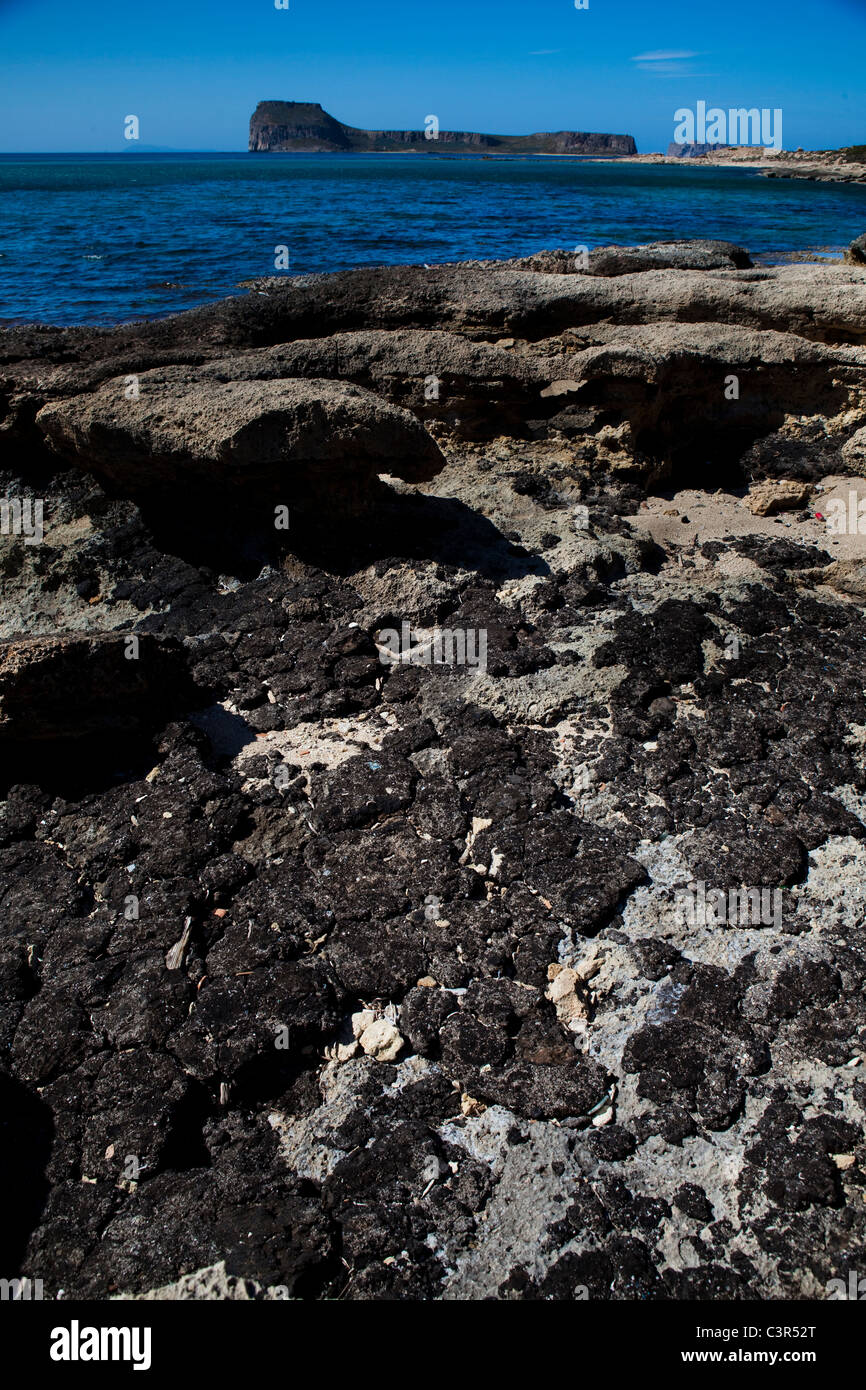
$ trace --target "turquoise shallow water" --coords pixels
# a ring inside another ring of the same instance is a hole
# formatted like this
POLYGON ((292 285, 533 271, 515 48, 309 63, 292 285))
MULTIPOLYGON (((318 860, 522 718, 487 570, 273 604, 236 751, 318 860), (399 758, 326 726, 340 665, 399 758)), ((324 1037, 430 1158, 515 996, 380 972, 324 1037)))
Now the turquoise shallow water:
POLYGON ((105 323, 162 315, 231 293, 242 279, 275 272, 275 247, 287 246, 291 275, 371 264, 503 258, 557 246, 635 244, 649 240, 709 236, 734 240, 762 257, 779 258, 793 251, 837 251, 866 229, 866 186, 765 179, 753 171, 594 163, 573 160, 414 156, 125 154, 117 155, 0 155, 0 322, 105 323))

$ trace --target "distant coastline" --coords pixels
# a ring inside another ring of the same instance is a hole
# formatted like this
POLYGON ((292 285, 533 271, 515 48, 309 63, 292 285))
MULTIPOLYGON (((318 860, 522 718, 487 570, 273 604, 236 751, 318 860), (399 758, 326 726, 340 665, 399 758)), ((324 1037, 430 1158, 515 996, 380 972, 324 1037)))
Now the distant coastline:
MULTIPOLYGON (((515 142, 501 145, 460 143, 453 137, 469 133, 441 132, 439 140, 422 144, 424 132, 402 132, 416 138, 415 142, 389 148, 320 147, 314 142, 291 148, 249 149, 205 149, 126 145, 116 149, 73 151, 40 150, 36 151, 0 150, 0 159, 76 160, 125 158, 130 155, 151 160, 189 158, 240 158, 247 154, 316 155, 419 156, 450 160, 479 159, 501 162, 526 159, 580 163, 662 166, 690 169, 724 168, 756 173, 767 178, 855 184, 866 184, 866 146, 856 146, 825 150, 774 151, 757 146, 719 146, 711 151, 681 156, 660 151, 621 153, 605 149, 547 149, 528 147, 530 141, 568 137, 588 141, 632 141, 632 137, 570 132, 533 136, 478 136, 483 141, 515 142)), ((398 133, 362 132, 367 135, 394 135, 398 133)))
POLYGON ((727 167, 756 170, 767 178, 794 178, 812 181, 854 183, 866 183, 866 163, 862 146, 820 151, 773 151, 757 146, 719 146, 713 152, 686 157, 658 152, 625 156, 623 162, 636 164, 671 165, 690 168, 727 167))

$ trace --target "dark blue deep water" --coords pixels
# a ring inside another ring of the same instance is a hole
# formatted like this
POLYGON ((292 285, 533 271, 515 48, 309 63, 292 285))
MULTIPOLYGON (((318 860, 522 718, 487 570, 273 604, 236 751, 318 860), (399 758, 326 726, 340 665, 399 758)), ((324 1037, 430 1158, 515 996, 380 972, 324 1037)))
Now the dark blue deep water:
POLYGON ((866 186, 765 179, 753 171, 611 164, 549 159, 486 159, 478 157, 199 154, 0 155, 0 322, 106 323, 169 313, 232 293, 245 278, 275 273, 275 246, 289 247, 290 275, 372 264, 503 258, 557 246, 635 244, 650 240, 708 236, 733 240, 765 258, 780 258, 793 251, 837 252, 866 229, 866 186))

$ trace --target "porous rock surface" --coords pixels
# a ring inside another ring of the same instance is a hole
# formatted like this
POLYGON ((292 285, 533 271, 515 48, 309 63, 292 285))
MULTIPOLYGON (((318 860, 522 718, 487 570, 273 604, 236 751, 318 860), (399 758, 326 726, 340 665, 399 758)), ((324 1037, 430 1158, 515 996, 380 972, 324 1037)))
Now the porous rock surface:
POLYGON ((10 1204, 2 1269, 43 1279, 47 1296, 541 1300, 819 1297, 854 1264, 865 1237, 866 643, 866 538, 829 533, 822 498, 862 488, 856 441, 866 427, 866 268, 710 266, 696 258, 609 274, 489 265, 368 270, 261 284, 250 294, 168 320, 107 330, 9 329, 0 337, 0 409, 6 497, 45 499, 45 540, 0 535, 0 733, 25 755, 3 760, 0 794, 0 1160, 10 1204), (381 661, 383 632, 407 622, 421 638, 438 627, 487 633, 487 668, 381 661), (767 917, 688 921, 676 896, 694 883, 778 893, 767 917), (809 505, 761 516, 747 506, 748 487, 778 481, 812 490, 809 505), (273 527, 274 490, 300 461, 312 481, 287 531, 273 527), (328 503, 331 474, 356 480, 328 503))
POLYGON ((115 490, 128 494, 203 486, 241 489, 270 482, 293 498, 300 482, 303 490, 319 487, 321 500, 333 497, 345 475, 361 490, 382 470, 415 482, 430 480, 445 463, 437 447, 416 420, 356 385, 333 381, 203 379, 196 370, 174 368, 154 376, 149 372, 134 376, 136 397, 126 398, 125 377, 102 384, 97 391, 46 405, 35 421, 47 440, 75 463, 86 460, 86 467, 115 490))

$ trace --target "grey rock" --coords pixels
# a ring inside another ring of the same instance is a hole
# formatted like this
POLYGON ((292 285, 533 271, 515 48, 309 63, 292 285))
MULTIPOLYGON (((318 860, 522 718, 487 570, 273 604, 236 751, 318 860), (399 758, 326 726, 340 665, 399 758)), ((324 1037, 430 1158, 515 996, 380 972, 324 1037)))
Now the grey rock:
POLYGON ((717 155, 719 151, 735 148, 731 146, 716 143, 678 142, 670 142, 666 153, 668 158, 680 158, 689 159, 717 155))
POLYGON ((542 252, 506 263, 517 269, 533 270, 554 274, 581 273, 607 277, 665 268, 689 270, 746 269, 754 265, 746 249, 730 242, 719 240, 675 240, 630 247, 595 247, 584 256, 562 249, 542 252))
POLYGON ((234 381, 206 380, 189 369, 140 377, 138 399, 125 399, 123 378, 104 383, 96 392, 44 407, 37 424, 53 448, 120 491, 139 494, 182 484, 236 486, 280 484, 290 499, 298 489, 317 488, 332 497, 353 494, 380 471, 415 482, 431 479, 444 464, 440 451, 415 418, 355 385, 322 380, 234 381))

